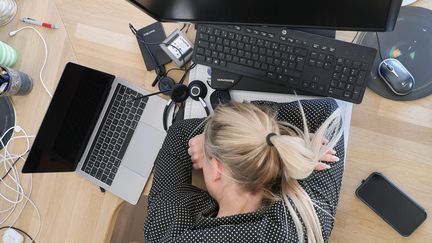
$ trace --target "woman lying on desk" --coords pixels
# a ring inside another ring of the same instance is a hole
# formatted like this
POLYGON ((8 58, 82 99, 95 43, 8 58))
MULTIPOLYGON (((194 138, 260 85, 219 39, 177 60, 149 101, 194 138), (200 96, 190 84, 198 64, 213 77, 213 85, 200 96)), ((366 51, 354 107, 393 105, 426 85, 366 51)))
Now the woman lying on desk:
POLYGON ((209 120, 195 119, 178 122, 170 128, 164 143, 156 160, 154 181, 149 197, 148 217, 145 227, 145 236, 148 242, 321 242, 327 242, 331 232, 337 205, 343 171, 343 162, 337 157, 344 158, 344 145, 342 134, 340 109, 332 98, 306 101, 296 102, 282 104, 263 102, 252 104, 231 103, 217 108, 209 120), (208 192, 191 185, 192 177, 191 172, 192 168, 203 170, 204 179, 208 192))

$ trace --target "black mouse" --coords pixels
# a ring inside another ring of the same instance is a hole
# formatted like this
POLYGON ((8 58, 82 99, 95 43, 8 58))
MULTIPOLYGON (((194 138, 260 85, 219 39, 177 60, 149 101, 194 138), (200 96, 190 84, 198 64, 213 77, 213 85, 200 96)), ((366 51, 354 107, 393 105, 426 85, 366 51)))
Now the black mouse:
POLYGON ((216 90, 214 91, 213 91, 210 97, 210 102, 213 110, 215 110, 218 105, 227 103, 231 101, 231 97, 228 90, 216 90))
POLYGON ((394 94, 399 95, 406 95, 410 93, 414 87, 415 83, 415 79, 399 60, 393 58, 389 58, 382 61, 379 66, 378 72, 381 77, 387 85, 393 92, 394 94))

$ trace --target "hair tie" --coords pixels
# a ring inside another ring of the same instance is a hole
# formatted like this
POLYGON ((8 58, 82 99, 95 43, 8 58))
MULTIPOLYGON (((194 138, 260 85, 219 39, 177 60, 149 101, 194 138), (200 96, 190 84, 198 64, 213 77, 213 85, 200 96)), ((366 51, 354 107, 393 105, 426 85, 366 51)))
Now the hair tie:
POLYGON ((276 133, 269 133, 266 137, 266 141, 269 146, 274 146, 270 139, 271 137, 277 135, 276 133))

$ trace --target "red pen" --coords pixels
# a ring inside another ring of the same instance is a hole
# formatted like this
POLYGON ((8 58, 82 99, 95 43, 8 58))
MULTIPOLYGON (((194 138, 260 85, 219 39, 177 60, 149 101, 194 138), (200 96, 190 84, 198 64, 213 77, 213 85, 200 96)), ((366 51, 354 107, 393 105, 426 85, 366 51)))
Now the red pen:
POLYGON ((27 23, 35 25, 42 26, 48 28, 55 29, 59 28, 56 25, 47 23, 37 20, 30 18, 20 18, 19 20, 25 23, 27 23))

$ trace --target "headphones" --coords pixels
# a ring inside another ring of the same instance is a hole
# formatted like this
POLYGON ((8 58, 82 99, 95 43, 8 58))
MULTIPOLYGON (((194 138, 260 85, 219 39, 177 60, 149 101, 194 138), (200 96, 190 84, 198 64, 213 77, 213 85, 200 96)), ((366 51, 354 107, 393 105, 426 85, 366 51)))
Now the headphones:
POLYGON ((159 82, 163 85, 158 86, 163 87, 165 91, 169 89, 169 84, 173 85, 171 89, 170 95, 170 99, 166 105, 163 114, 163 125, 165 130, 168 130, 168 116, 172 106, 178 103, 182 104, 186 101, 188 97, 192 98, 192 99, 200 102, 205 110, 207 116, 209 116, 210 112, 206 103, 204 99, 207 94, 207 88, 205 84, 201 81, 197 80, 190 82, 188 86, 181 84, 175 84, 174 81, 169 83, 163 83, 161 78, 159 82))

